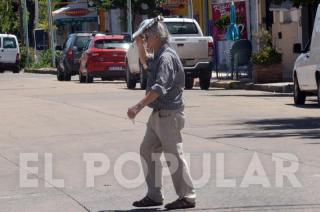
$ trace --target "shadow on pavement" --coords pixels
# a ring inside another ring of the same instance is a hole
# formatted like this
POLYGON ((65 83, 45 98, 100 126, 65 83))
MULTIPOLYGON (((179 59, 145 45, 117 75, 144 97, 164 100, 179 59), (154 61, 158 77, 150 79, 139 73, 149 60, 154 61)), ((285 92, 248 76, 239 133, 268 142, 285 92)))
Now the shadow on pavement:
POLYGON ((280 94, 282 93, 273 93, 269 94, 268 93, 264 94, 217 94, 209 95, 207 96, 218 97, 255 97, 253 98, 262 97, 273 97, 271 98, 278 97, 292 97, 292 94, 288 93, 280 94))
POLYGON ((146 208, 142 209, 138 209, 122 210, 109 210, 97 211, 100 212, 145 212, 160 211, 166 211, 162 208, 146 208))
MULTIPOLYGON (((189 209, 171 210, 174 211, 241 211, 245 212, 250 211, 287 211, 291 210, 300 211, 305 211, 310 210, 315 211, 319 211, 320 205, 320 204, 315 203, 315 204, 310 203, 312 204, 286 204, 280 205, 282 204, 276 205, 256 205, 240 206, 228 207, 206 208, 195 208, 189 209)), ((121 210, 111 210, 97 211, 100 212, 139 212, 160 211, 168 211, 168 210, 160 208, 151 208, 149 209, 143 209, 121 210)))
POLYGON ((320 118, 302 117, 304 118, 297 118, 275 119, 267 119, 251 121, 237 123, 232 125, 235 125, 245 127, 240 130, 246 131, 242 133, 235 133, 229 134, 219 135, 215 137, 211 137, 208 139, 231 138, 271 138, 290 137, 294 137, 310 139, 320 139, 320 118))
POLYGON ((314 101, 310 100, 308 101, 313 102, 315 102, 315 104, 309 104, 301 105, 289 104, 285 104, 288 106, 292 106, 297 108, 306 109, 320 109, 320 106, 316 103, 315 99, 314 101))

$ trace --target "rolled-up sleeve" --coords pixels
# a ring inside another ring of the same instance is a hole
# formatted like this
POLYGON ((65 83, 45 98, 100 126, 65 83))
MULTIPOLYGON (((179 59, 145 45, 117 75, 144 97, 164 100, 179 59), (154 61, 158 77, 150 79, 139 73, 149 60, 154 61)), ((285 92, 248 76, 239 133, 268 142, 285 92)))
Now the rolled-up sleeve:
POLYGON ((175 77, 173 64, 170 60, 166 59, 164 59, 159 61, 159 64, 157 72, 156 81, 154 85, 152 85, 151 90, 152 90, 159 94, 159 96, 161 96, 166 95, 168 91, 172 88, 174 81, 174 77, 175 77))

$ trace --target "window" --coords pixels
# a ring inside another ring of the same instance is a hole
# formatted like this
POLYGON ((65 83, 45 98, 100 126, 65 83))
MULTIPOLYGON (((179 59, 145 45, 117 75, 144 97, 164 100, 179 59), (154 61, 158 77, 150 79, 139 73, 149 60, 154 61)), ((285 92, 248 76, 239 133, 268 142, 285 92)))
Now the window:
POLYGON ((65 44, 64 43, 64 48, 70 48, 71 47, 72 37, 71 35, 67 40, 65 44))
POLYGON ((92 39, 88 40, 84 48, 84 50, 86 50, 91 46, 92 40, 90 40, 92 39))
POLYGON ((75 46, 80 50, 84 49, 84 47, 88 44, 86 43, 90 40, 90 36, 81 36, 77 37, 75 42, 74 45, 75 46))
POLYGON ((198 34, 198 30, 196 26, 193 22, 167 22, 165 23, 167 27, 170 34, 198 34))
POLYGON ((129 45, 126 41, 117 39, 114 40, 110 39, 107 39, 103 40, 97 40, 95 43, 95 48, 102 49, 114 49, 118 48, 123 49, 128 49, 129 45))
POLYGON ((14 38, 6 37, 4 38, 3 39, 3 48, 8 48, 13 49, 17 48, 16 40, 14 38))
POLYGON ((2 39, 0 36, 0 49, 2 47, 1 43, 2 39))

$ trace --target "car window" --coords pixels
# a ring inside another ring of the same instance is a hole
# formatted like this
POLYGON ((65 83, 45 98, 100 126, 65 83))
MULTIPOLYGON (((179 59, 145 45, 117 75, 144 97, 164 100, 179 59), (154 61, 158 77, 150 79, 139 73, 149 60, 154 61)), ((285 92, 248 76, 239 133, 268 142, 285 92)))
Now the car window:
POLYGON ((196 23, 190 22, 165 22, 166 25, 170 34, 198 34, 198 30, 195 24, 196 23))
POLYGON ((70 48, 71 47, 72 37, 69 37, 64 46, 64 48, 70 48))
POLYGON ((3 48, 9 48, 13 49, 17 48, 16 40, 13 38, 12 38, 7 37, 3 38, 3 48))
POLYGON ((113 39, 106 39, 104 40, 99 40, 95 41, 95 48, 102 49, 116 49, 114 48, 128 49, 129 45, 125 40, 113 39))
POLYGON ((90 40, 92 39, 88 40, 84 48, 84 50, 86 50, 90 47, 92 40, 90 40))
POLYGON ((80 50, 83 50, 85 46, 86 46, 88 41, 90 40, 90 36, 81 36, 77 37, 75 42, 74 45, 75 46, 80 50))

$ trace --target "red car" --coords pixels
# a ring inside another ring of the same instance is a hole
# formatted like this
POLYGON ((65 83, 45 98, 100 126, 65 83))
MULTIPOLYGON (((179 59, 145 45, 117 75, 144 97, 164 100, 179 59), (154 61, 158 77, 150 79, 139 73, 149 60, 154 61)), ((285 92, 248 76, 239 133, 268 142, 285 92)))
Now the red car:
POLYGON ((92 83, 95 78, 100 78, 103 80, 109 80, 120 79, 125 78, 126 74, 125 72, 126 70, 125 56, 128 49, 130 45, 126 36, 124 35, 113 35, 95 34, 91 39, 81 57, 80 60, 79 79, 80 83, 92 83))

